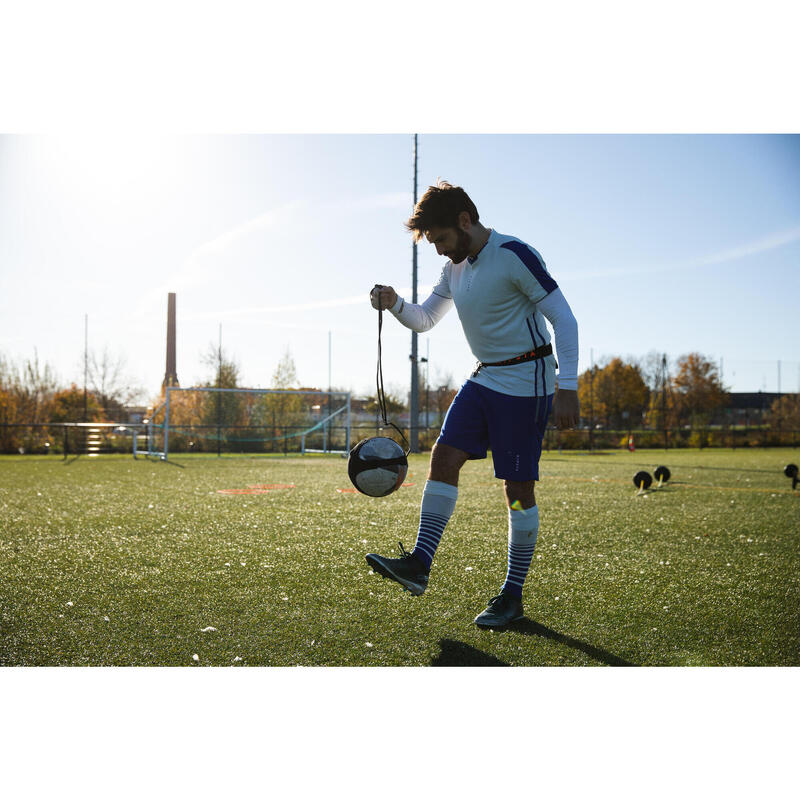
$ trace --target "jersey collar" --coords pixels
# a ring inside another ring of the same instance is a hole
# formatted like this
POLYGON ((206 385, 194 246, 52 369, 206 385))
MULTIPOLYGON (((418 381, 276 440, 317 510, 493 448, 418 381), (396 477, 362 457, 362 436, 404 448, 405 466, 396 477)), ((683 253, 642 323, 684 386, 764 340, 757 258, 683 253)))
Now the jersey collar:
POLYGON ((468 257, 467 261, 472 265, 476 263, 482 254, 486 252, 488 247, 490 243, 492 243, 495 236, 494 229, 489 229, 489 236, 486 241, 484 245, 475 257, 468 257))

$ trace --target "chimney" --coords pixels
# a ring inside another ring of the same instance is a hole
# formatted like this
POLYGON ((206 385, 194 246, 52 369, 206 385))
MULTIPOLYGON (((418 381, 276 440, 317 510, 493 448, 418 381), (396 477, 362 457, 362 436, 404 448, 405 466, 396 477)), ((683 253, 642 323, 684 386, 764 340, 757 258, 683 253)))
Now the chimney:
POLYGON ((162 388, 169 386, 179 386, 179 383, 176 372, 176 293, 168 293, 167 339, 166 356, 166 369, 165 376, 162 388))

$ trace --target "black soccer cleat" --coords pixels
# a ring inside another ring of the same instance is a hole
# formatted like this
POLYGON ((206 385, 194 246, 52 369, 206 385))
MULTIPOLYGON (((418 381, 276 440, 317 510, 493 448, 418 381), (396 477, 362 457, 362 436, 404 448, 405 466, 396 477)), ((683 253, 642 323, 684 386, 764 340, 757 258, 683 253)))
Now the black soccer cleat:
POLYGON ((427 587, 429 571, 417 557, 407 552, 399 542, 401 558, 388 558, 372 553, 366 555, 366 561, 374 571, 384 577, 389 578, 399 583, 413 595, 417 596, 422 595, 427 587))
POLYGON ((522 601, 512 595, 501 592, 498 596, 491 598, 486 609, 473 620, 479 627, 496 628, 503 627, 524 617, 524 613, 522 601))

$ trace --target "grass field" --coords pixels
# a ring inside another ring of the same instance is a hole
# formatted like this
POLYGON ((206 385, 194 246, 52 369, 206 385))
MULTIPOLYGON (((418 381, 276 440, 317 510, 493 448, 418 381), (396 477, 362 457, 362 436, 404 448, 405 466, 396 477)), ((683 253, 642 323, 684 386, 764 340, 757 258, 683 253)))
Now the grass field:
POLYGON ((525 589, 526 619, 501 632, 478 630, 471 621, 502 584, 506 565, 506 516, 500 482, 493 478, 490 460, 469 463, 463 470, 458 505, 439 548, 427 593, 417 599, 369 571, 364 553, 394 554, 399 539, 412 548, 428 456, 411 456, 409 485, 384 500, 336 491, 351 487, 340 457, 210 458, 177 457, 175 465, 120 456, 62 461, 49 456, 0 458, 0 665, 272 665, 276 666, 485 665, 800 665, 800 494, 782 474, 784 463, 800 461, 798 450, 645 451, 602 454, 544 454, 537 494, 542 523, 537 549, 525 589), (636 497, 632 473, 662 464, 670 466, 673 479, 665 488, 636 497), (292 485, 255 494, 220 494, 256 484, 292 485))

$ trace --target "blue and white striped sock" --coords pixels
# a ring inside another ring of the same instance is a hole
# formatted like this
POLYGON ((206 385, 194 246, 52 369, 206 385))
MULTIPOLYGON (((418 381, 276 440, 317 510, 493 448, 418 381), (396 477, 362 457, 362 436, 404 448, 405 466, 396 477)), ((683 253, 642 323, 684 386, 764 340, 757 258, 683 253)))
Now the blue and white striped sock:
POLYGON ((508 567, 505 582, 501 591, 521 599, 523 585, 529 569, 538 536, 539 522, 538 505, 525 510, 517 510, 509 508, 508 551, 508 567))
POLYGON ((427 480, 424 488, 420 512, 420 520, 416 543, 412 553, 429 569, 445 527, 454 510, 458 494, 458 487, 438 481, 427 480))

